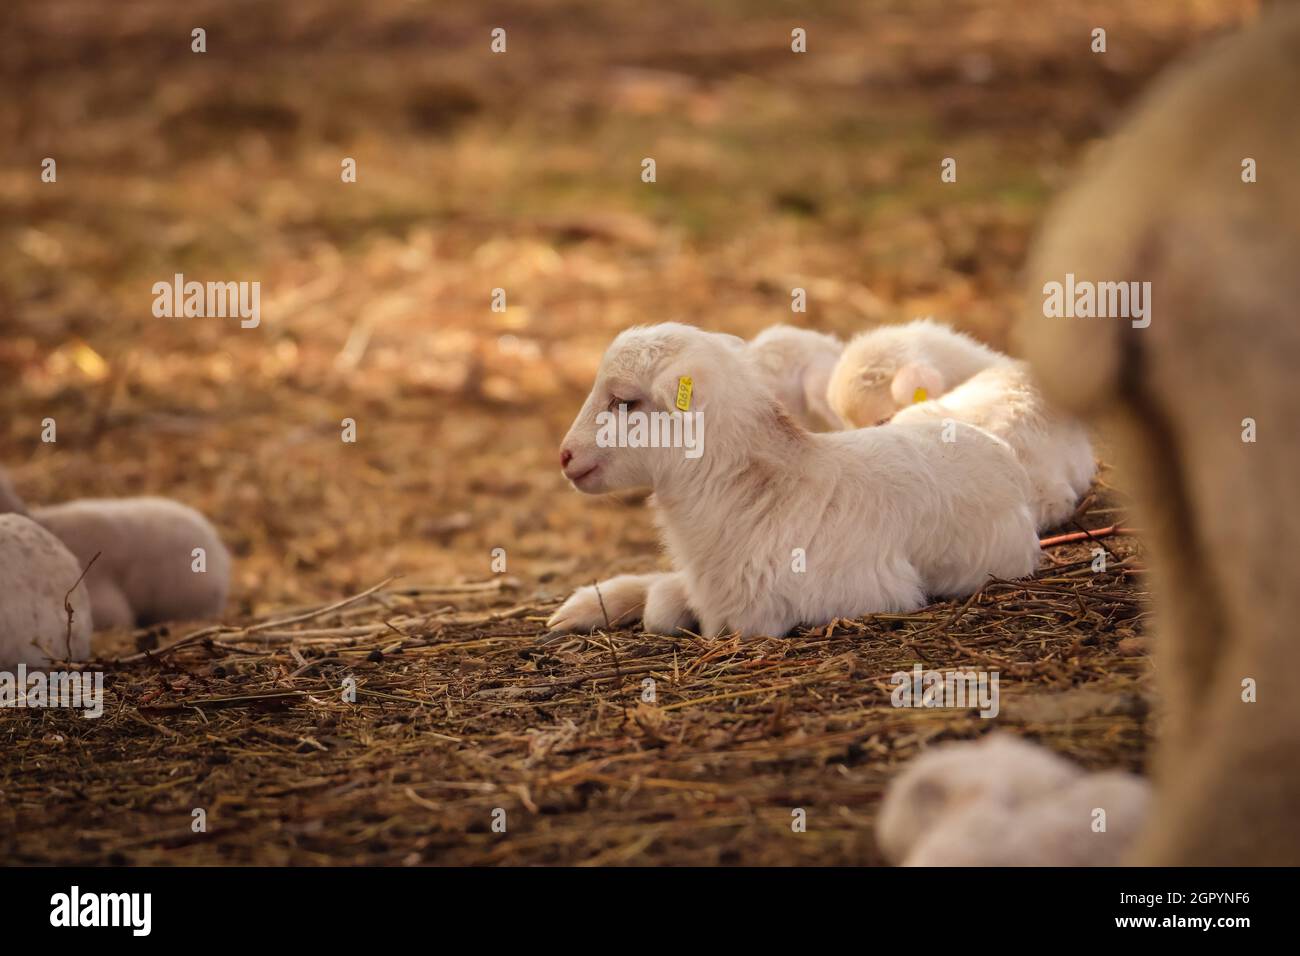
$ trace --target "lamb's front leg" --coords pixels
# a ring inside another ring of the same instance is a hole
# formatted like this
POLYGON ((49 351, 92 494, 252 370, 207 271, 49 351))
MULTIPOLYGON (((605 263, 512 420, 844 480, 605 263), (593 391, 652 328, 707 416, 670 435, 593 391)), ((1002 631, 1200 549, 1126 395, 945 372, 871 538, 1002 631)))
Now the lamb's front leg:
POLYGON ((557 633, 583 632, 603 627, 617 628, 626 627, 641 619, 647 602, 647 593, 658 580, 675 575, 663 572, 637 575, 620 575, 592 585, 579 588, 553 613, 548 622, 550 630, 557 633))
POLYGON ((694 630, 697 626, 697 616, 690 606, 685 577, 679 572, 658 576, 650 585, 646 598, 643 620, 644 629, 648 632, 665 635, 675 635, 681 630, 694 630))

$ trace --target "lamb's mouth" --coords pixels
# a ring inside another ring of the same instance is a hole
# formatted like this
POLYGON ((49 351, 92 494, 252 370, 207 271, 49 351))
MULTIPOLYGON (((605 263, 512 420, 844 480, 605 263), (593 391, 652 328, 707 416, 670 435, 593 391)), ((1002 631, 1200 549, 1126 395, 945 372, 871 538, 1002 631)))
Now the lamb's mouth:
POLYGON ((597 464, 577 475, 569 478, 570 482, 575 486, 579 486, 581 482, 592 475, 599 469, 600 465, 597 464))

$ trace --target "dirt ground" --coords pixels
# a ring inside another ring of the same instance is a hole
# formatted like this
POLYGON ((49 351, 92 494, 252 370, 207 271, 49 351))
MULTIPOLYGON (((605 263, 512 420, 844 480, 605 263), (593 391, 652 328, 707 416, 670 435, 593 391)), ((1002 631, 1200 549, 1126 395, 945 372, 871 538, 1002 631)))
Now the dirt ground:
MULTIPOLYGON (((660 567, 652 522, 640 497, 585 498, 561 479, 557 449, 610 337, 631 324, 675 319, 745 336, 782 321, 847 335, 876 323, 933 314, 1000 347, 1017 300, 1016 274, 1047 201, 1161 65, 1249 15, 1254 2, 717 2, 192 2, 10 2, 0 21, 0 407, 0 461, 29 502, 161 493, 201 508, 238 559, 227 620, 102 636, 109 710, 98 722, 63 713, 0 711, 0 863, 880 863, 871 830, 883 782, 924 744, 986 730, 973 711, 901 711, 889 706, 889 674, 913 665, 994 667, 1003 674, 1002 725, 1097 766, 1143 767, 1150 703, 1140 551, 1133 537, 1111 537, 1112 566, 1094 574, 1090 542, 1052 548, 1035 582, 992 585, 971 604, 840 623, 783 639, 703 641, 613 630, 581 638, 548 638, 545 615, 570 589, 601 576, 660 567), (152 284, 178 273, 200 281, 261 281, 261 323, 154 317, 152 284), (957 156, 958 182, 940 184, 939 162, 957 156), (808 54, 790 53, 791 28, 808 30, 808 54), (808 313, 790 313, 794 286, 808 289, 808 313), (490 53, 490 30, 507 29, 507 53, 490 53), (1108 52, 1089 51, 1093 27, 1107 28, 1108 52), (207 53, 191 53, 191 28, 207 30, 207 53), (41 182, 42 158, 57 159, 58 182, 41 182), (657 160, 657 183, 640 181, 642 158, 657 160), (340 182, 343 158, 356 159, 357 182, 340 182), (357 442, 340 441, 342 419, 356 420, 357 442), (45 418, 57 422, 57 443, 40 440, 45 418), (506 289, 507 310, 491 311, 494 288, 506 289), (194 809, 206 810, 207 832, 191 830, 194 809)), ((1104 471, 1083 528, 1123 520, 1123 496, 1104 471)))

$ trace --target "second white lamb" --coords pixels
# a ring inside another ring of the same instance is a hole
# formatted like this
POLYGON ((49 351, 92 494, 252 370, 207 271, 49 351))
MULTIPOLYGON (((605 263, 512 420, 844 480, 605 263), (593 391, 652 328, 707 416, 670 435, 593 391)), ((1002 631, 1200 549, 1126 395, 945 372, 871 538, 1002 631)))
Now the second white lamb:
POLYGON ((847 427, 866 427, 885 421, 896 423, 953 420, 975 425, 1006 441, 1024 466, 1031 484, 1036 525, 1041 530, 1057 526, 1070 518, 1095 475, 1095 460, 1085 427, 1050 407, 1034 383, 1028 367, 944 325, 925 319, 902 325, 881 327, 857 336, 849 343, 831 376, 826 395, 830 406, 847 427))

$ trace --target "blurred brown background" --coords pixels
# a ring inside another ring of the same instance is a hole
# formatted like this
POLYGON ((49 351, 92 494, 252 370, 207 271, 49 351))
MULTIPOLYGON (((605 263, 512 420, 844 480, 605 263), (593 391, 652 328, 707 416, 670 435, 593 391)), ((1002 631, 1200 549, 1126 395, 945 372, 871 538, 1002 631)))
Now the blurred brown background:
POLYGON ((0 15, 0 459, 30 502, 148 493, 169 494, 208 512, 238 556, 233 612, 337 596, 401 571, 412 581, 486 578, 493 547, 507 548, 510 574, 558 593, 595 576, 655 564, 654 530, 636 503, 585 499, 558 474, 557 447, 610 337, 630 324, 676 319, 747 336, 774 322, 793 322, 846 335, 874 323, 931 314, 1001 345, 1023 253, 1047 200, 1145 82, 1172 57, 1252 15, 1250 0, 1089 2, 920 0, 656 2, 175 2, 7 0, 0 15), (261 281, 261 327, 243 331, 235 319, 155 319, 151 286, 180 272, 197 281, 261 281), (791 287, 808 289, 808 314, 790 314, 791 287), (944 156, 958 158, 958 183, 939 183, 944 156), (809 53, 790 52, 791 28, 807 29, 809 53), (489 32, 505 27, 509 52, 492 55, 489 32), (1089 32, 1107 28, 1108 53, 1092 54, 1089 32), (358 444, 339 441, 342 418, 357 420, 358 444), (341 158, 357 159, 358 182, 340 182, 341 158), (57 420, 58 444, 39 441, 44 417, 57 420), (58 183, 41 183, 41 160, 57 159, 58 183), (207 53, 190 52, 192 28, 207 29, 207 53), (489 310, 492 288, 506 288, 508 311, 489 310), (641 183, 640 161, 651 156, 659 182, 641 183))

